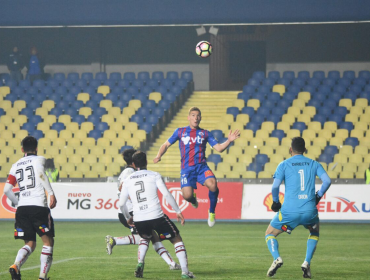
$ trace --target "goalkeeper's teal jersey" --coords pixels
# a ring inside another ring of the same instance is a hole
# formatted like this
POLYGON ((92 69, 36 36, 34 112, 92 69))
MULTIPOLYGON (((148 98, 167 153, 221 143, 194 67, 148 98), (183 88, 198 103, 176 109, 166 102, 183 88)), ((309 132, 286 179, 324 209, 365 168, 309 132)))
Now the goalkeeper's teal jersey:
POLYGON ((319 178, 325 171, 321 165, 321 164, 302 155, 295 155, 279 164, 273 177, 282 181, 285 181, 285 193, 284 202, 281 209, 282 212, 288 212, 302 213, 316 209, 315 190, 315 180, 316 174, 319 178))

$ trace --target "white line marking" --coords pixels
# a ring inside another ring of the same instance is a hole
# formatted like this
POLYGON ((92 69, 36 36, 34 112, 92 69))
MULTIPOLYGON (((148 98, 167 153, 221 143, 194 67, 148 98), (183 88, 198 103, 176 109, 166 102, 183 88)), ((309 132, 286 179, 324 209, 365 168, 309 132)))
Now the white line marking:
MULTIPOLYGON (((61 263, 75 260, 84 259, 84 257, 77 257, 79 258, 75 258, 65 259, 57 261, 53 261, 52 265, 58 264, 61 263)), ((40 265, 36 265, 38 266, 33 266, 21 269, 21 271, 30 270, 38 268, 40 268, 40 265)), ((6 274, 10 272, 8 271, 4 271, 6 272, 0 272, 0 275, 6 274)))

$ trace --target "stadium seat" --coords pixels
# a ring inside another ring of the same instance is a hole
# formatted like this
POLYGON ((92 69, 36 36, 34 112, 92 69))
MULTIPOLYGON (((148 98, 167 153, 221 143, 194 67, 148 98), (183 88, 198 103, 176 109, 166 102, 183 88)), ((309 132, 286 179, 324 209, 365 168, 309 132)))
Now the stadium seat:
POLYGON ((347 138, 348 138, 349 134, 348 130, 346 129, 337 129, 337 131, 335 133, 335 137, 342 138, 343 140, 347 138))
POLYGON ((347 171, 343 171, 339 173, 339 178, 342 179, 353 179, 354 177, 354 172, 347 171))
MULTIPOLYGON (((258 151, 257 147, 249 146, 245 146, 244 149, 244 155, 242 156, 248 156, 248 160, 249 158, 250 157, 254 157, 258 152, 258 151)), ((241 157, 239 155, 239 163, 241 157)))
POLYGON ((263 169, 261 164, 256 163, 252 163, 248 165, 247 170, 248 171, 253 171, 257 173, 255 174, 257 174, 263 170, 261 169, 263 169))
POLYGON ((256 99, 250 99, 249 101, 248 99, 247 106, 248 107, 253 107, 255 111, 256 110, 260 107, 260 101, 256 99))
MULTIPOLYGON (((349 163, 353 163, 357 165, 361 164, 363 161, 363 159, 364 155, 368 155, 366 154, 352 154, 348 156, 348 161, 349 163)), ((356 172, 355 170, 354 172, 356 172)))
POLYGON ((282 116, 282 122, 290 123, 289 124, 290 126, 294 124, 293 123, 295 122, 295 117, 291 115, 285 114, 282 116))
POLYGON ((350 145, 354 147, 359 145, 359 140, 357 138, 353 137, 351 137, 347 138, 344 142, 345 145, 350 145))
POLYGON ((272 91, 272 92, 276 92, 280 94, 280 96, 283 96, 286 90, 285 91, 285 86, 281 84, 277 84, 273 86, 272 91))

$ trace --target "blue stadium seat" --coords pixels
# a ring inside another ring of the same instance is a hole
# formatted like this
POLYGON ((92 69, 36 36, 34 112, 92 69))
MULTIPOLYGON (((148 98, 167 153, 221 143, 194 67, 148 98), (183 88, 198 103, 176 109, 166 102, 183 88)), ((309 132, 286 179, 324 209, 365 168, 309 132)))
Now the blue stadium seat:
POLYGON ((331 87, 327 85, 320 85, 317 89, 317 91, 326 95, 328 95, 331 91, 331 87))
POLYGON ((87 80, 83 79, 80 79, 75 82, 75 86, 82 88, 86 88, 87 86, 87 80))
POLYGON ((93 139, 97 140, 102 137, 102 131, 98 130, 92 130, 88 133, 88 137, 95 138, 93 139))
POLYGON ((57 123, 53 123, 51 127, 51 129, 58 131, 59 134, 60 131, 65 129, 65 127, 64 123, 63 123, 55 122, 57 123))
POLYGON ((355 78, 355 73, 356 72, 352 71, 347 70, 349 71, 344 71, 343 74, 343 78, 349 79, 350 80, 354 80, 355 78))
POLYGON ((71 107, 78 110, 79 109, 85 106, 83 102, 84 101, 78 100, 74 101, 71 105, 71 107))
POLYGON ((269 94, 270 92, 271 94, 271 91, 272 87, 266 85, 262 85, 258 88, 258 92, 261 93, 263 93, 265 96, 269 94))
POLYGON ((270 71, 268 74, 268 78, 273 79, 275 81, 277 81, 280 77, 280 72, 276 71, 270 71))
POLYGON ((270 137, 275 137, 279 139, 280 142, 285 136, 285 132, 283 130, 275 129, 277 130, 273 130, 271 133, 270 137))
POLYGON ((144 107, 148 109, 149 111, 149 109, 152 110, 155 108, 156 108, 156 102, 153 100, 146 100, 144 104, 144 107))
POLYGON ((323 162, 327 164, 331 163, 333 160, 333 156, 328 154, 321 154, 318 159, 319 162, 323 162))
POLYGON ((98 80, 102 81, 102 82, 106 80, 107 80, 107 73, 103 72, 97 72, 95 75, 95 79, 98 80))
POLYGON ((142 104, 146 102, 147 100, 148 102, 148 100, 147 96, 143 93, 136 93, 138 94, 134 95, 134 99, 139 100, 140 100, 142 104))
POLYGON ((251 78, 249 79, 247 84, 256 88, 257 90, 260 85, 260 80, 253 78, 251 78))
POLYGON ((29 133, 34 131, 36 127, 37 126, 33 123, 24 123, 21 128, 23 130, 27 130, 29 133))
POLYGON ((261 104, 265 99, 265 93, 257 92, 252 95, 252 99, 256 99, 260 101, 261 104))
POLYGON ((272 98, 269 98, 263 102, 260 108, 266 108, 270 110, 271 111, 274 107, 275 109, 276 103, 276 101, 272 100, 270 99, 272 98))
POLYGON ((310 78, 307 82, 307 84, 313 86, 317 88, 319 86, 320 86, 321 83, 319 79, 315 78, 310 78))
POLYGON ((267 116, 266 121, 273 122, 276 126, 277 124, 281 119, 281 115, 275 114, 271 114, 267 116))
POLYGON ((7 100, 12 102, 13 103, 18 100, 18 96, 15 94, 11 93, 9 94, 6 96, 5 96, 4 100, 7 100))
POLYGON ((61 83, 61 86, 63 86, 67 88, 68 89, 73 86, 73 81, 72 81, 68 79, 65 79, 67 80, 63 80, 61 83))
POLYGON ((7 80, 6 81, 4 84, 6 86, 7 86, 11 89, 15 88, 17 86, 17 82, 14 80, 9 80, 11 79, 7 80))
POLYGON ((328 99, 325 101, 326 103, 330 101, 334 101, 335 102, 335 106, 337 105, 340 99, 342 99, 342 94, 338 92, 332 92, 332 93, 328 95, 328 99))
POLYGON ((181 87, 179 88, 183 89, 187 88, 188 84, 188 83, 189 82, 184 79, 178 79, 175 83, 175 85, 181 87))
POLYGON ((136 110, 136 115, 138 115, 144 117, 144 118, 150 115, 149 110, 145 109, 147 108, 142 107, 140 108, 138 108, 137 112, 136 110))
POLYGON ((160 85, 166 87, 164 88, 170 89, 174 84, 173 85, 173 80, 167 79, 165 79, 161 81, 160 85))
POLYGON ((291 92, 287 92, 283 95, 282 100, 286 100, 287 101, 291 104, 292 101, 296 99, 295 93, 291 92))
POLYGON ((73 86, 69 88, 69 94, 71 94, 75 96, 75 99, 76 97, 80 92, 81 94, 81 88, 77 86, 73 86))
POLYGON ((88 100, 90 101, 87 101, 84 107, 89 107, 93 110, 92 111, 96 110, 99 106, 99 103, 96 102, 92 100, 88 100))
POLYGON ((152 110, 152 114, 158 116, 156 117, 160 118, 164 115, 165 111, 161 108, 159 107, 157 107, 152 110))
POLYGON ((95 129, 98 130, 103 131, 104 133, 104 131, 109 129, 109 127, 108 123, 104 122, 99 122, 101 123, 97 123, 95 126, 95 129))
POLYGON ((354 126, 352 122, 342 122, 339 127, 341 129, 347 129, 350 133, 354 128, 354 126))
POLYGON ((33 110, 34 111, 39 107, 41 106, 40 102, 35 100, 31 101, 31 102, 27 104, 27 108, 29 108, 33 110))
POLYGON ((131 94, 131 96, 134 96, 138 94, 139 92, 139 91, 138 87, 134 86, 131 86, 127 88, 126 91, 128 94, 131 94))
POLYGON ((159 84, 158 80, 152 79, 151 79, 147 81, 146 85, 152 89, 154 90, 155 89, 159 86, 159 84))
POLYGON ((158 107, 160 108, 164 108, 162 109, 167 110, 169 109, 171 105, 169 101, 167 100, 161 100, 160 102, 159 100, 158 107))
POLYGON ((255 157, 255 162, 260 164, 265 165, 269 160, 268 156, 265 154, 257 154, 255 157))
POLYGON ((132 94, 126 92, 124 93, 120 96, 120 100, 127 102, 127 105, 131 99, 132 101, 132 94))
POLYGON ((20 80, 19 83, 19 87, 21 87, 25 89, 29 88, 31 85, 30 80, 20 80))
POLYGON ((76 83, 79 79, 79 73, 75 72, 70 72, 69 74, 68 72, 67 79, 73 81, 71 82, 76 83))
POLYGON ((324 115, 317 114, 313 117, 312 121, 320 122, 322 126, 323 126, 326 121, 327 117, 324 115))
POLYGON ((333 113, 336 114, 341 115, 343 119, 347 113, 347 108, 343 106, 339 106, 335 108, 333 113))
POLYGON ((28 120, 29 123, 32 123, 36 125, 41 122, 43 121, 42 117, 38 115, 34 115, 28 118, 28 120))
POLYGON ((207 162, 212 162, 216 165, 221 162, 222 162, 222 159, 220 155, 218 154, 210 154, 207 158, 207 162))
POLYGON ((133 149, 133 146, 128 145, 126 146, 122 146, 120 150, 120 154, 121 153, 125 150, 129 149, 133 149))
POLYGON ((78 110, 74 108, 68 107, 70 108, 66 108, 64 111, 64 114, 72 116, 70 117, 72 118, 76 115, 78 114, 78 110))
POLYGON ((251 163, 247 168, 248 171, 253 171, 257 173, 257 174, 263 170, 263 166, 261 164, 257 163, 251 163))
POLYGON ((286 113, 287 109, 279 106, 278 104, 276 107, 272 109, 271 113, 275 115, 278 115, 280 118, 286 113))
POLYGON ((365 98, 366 99, 370 102, 370 92, 362 92, 359 97, 361 98, 365 98))
POLYGON ((55 91, 56 94, 63 95, 67 94, 67 88, 64 86, 60 86, 56 88, 55 91))
POLYGON ((111 74, 110 72, 109 78, 110 80, 114 80, 117 81, 122 79, 122 76, 120 72, 112 72, 111 74))
POLYGON ((346 92, 342 98, 348 99, 352 99, 351 100, 353 104, 357 98, 357 94, 353 92, 347 92, 347 94, 346 92))
POLYGON ((152 125, 156 125, 158 122, 158 117, 155 115, 148 115, 150 116, 146 117, 145 122, 152 125))
POLYGON ((150 75, 149 72, 143 71, 144 72, 139 72, 137 78, 140 80, 145 82, 149 80, 150 79, 150 75))
POLYGON ((110 92, 112 93, 107 94, 106 96, 106 100, 111 100, 113 105, 114 104, 116 104, 114 103, 118 101, 118 94, 116 93, 110 92))
POLYGON ((81 74, 81 78, 82 80, 86 80, 88 81, 93 80, 93 73, 89 72, 85 72, 81 74))
POLYGON ((42 93, 48 96, 49 96, 54 93, 54 92, 53 88, 48 85, 44 87, 45 88, 40 89, 42 93))
POLYGON ((103 85, 109 86, 110 89, 114 88, 115 86, 116 88, 117 81, 115 80, 108 79, 103 82, 105 84, 103 85))
POLYGON ((276 92, 272 92, 268 94, 267 99, 275 103, 277 103, 281 98, 280 99, 280 94, 276 92))
POLYGON ((55 73, 53 77, 53 79, 59 82, 60 83, 65 80, 65 74, 63 73, 55 73))
POLYGON ((300 132, 302 136, 303 130, 307 129, 307 127, 305 123, 303 122, 295 122, 292 127, 292 129, 298 129, 300 132))
POLYGON ((114 105, 115 107, 119 107, 121 110, 125 107, 127 107, 128 103, 128 101, 121 100, 117 100, 119 101, 116 101, 114 105))
POLYGON ((88 115, 87 122, 91 122, 95 125, 94 126, 99 123, 100 123, 101 116, 93 114, 89 116, 88 115))
POLYGON ((252 78, 256 79, 260 81, 264 80, 266 76, 265 73, 266 72, 261 71, 257 71, 253 73, 252 78))
POLYGON ((58 118, 59 116, 63 114, 63 110, 60 108, 52 108, 49 113, 49 114, 54 115, 58 118))
POLYGON ((218 140, 224 137, 222 130, 212 130, 211 132, 215 139, 216 138, 218 140))
POLYGON ((303 89, 303 91, 307 91, 311 93, 315 92, 317 89, 317 87, 312 85, 306 85, 303 89))
POLYGON ((103 115, 107 114, 107 112, 106 108, 100 107, 99 107, 95 109, 93 113, 95 115, 97 115, 101 117, 103 115))
POLYGON ((322 82, 322 84, 331 87, 329 88, 333 88, 335 86, 336 82, 336 80, 331 78, 325 78, 322 82))
POLYGON ((119 80, 117 84, 117 86, 122 88, 124 89, 128 89, 126 88, 130 87, 130 81, 128 80, 119 80))
POLYGON ((10 74, 8 73, 1 73, 0 76, 0 83, 1 85, 4 80, 5 82, 9 80, 10 80, 10 74))
POLYGON ((34 130, 32 133, 32 136, 36 138, 38 140, 44 136, 42 131, 38 130, 34 130))
POLYGON ((181 95, 182 91, 182 89, 178 86, 173 86, 170 90, 170 92, 176 95, 177 96, 181 95))
POLYGON ((321 108, 321 103, 320 101, 315 99, 310 99, 307 105, 308 106, 312 106, 316 108, 316 111, 320 106, 321 108))
POLYGON ((283 74, 283 78, 287 79, 292 80, 295 78, 295 74, 294 71, 284 71, 283 74))
POLYGON ((134 80, 131 82, 132 86, 136 87, 140 90, 144 85, 143 81, 135 79, 136 80, 134 80))
POLYGON ((269 109, 271 108, 263 107, 259 107, 257 110, 256 114, 263 116, 265 118, 269 115, 270 115, 271 110, 269 109))
POLYGON ((336 85, 334 86, 332 91, 335 92, 340 93, 338 94, 344 95, 344 94, 347 90, 347 86, 340 85, 336 85))
POLYGON ((166 77, 167 79, 172 80, 177 80, 179 77, 178 72, 172 71, 168 71, 166 77))
POLYGON ((59 109, 65 110, 70 107, 69 102, 62 100, 63 101, 59 101, 57 104, 56 102, 56 108, 61 108, 59 109))
POLYGON ((324 71, 314 71, 312 77, 317 79, 321 81, 325 78, 325 74, 324 71))
POLYGON ((278 101, 277 106, 278 107, 279 107, 285 110, 286 112, 287 110, 290 106, 293 103, 289 100, 286 100, 282 99, 278 101))
POLYGON ((115 93, 113 94, 119 95, 123 94, 124 90, 124 89, 118 86, 117 86, 113 88, 110 93, 115 93))
POLYGON ((132 116, 130 120, 131 122, 135 122, 139 125, 143 123, 144 123, 144 119, 143 116, 135 114, 135 115, 132 116))
POLYGON ((245 114, 249 115, 249 117, 253 116, 255 113, 255 111, 253 107, 250 107, 246 106, 248 107, 243 107, 241 111, 241 114, 245 114))
POLYGON ((332 111, 330 107, 326 106, 323 106, 319 108, 317 112, 320 115, 322 115, 326 117, 330 116, 332 113, 332 111))
POLYGON ((342 78, 338 81, 338 85, 341 85, 345 87, 346 88, 348 88, 351 84, 351 79, 345 78, 344 77, 342 78))
POLYGON ((155 90, 157 92, 159 92, 163 95, 167 93, 168 91, 166 87, 162 86, 158 86, 155 90))
POLYGON ((21 94, 22 96, 25 92, 25 89, 21 87, 14 87, 16 88, 12 89, 12 93, 13 93, 20 96, 21 94))
POLYGON ((72 121, 75 122, 77 122, 80 126, 82 122, 85 122, 85 117, 82 115, 75 115, 73 116, 72 117, 72 121))
POLYGON ((338 125, 338 126, 342 123, 343 119, 343 117, 341 115, 337 114, 331 114, 330 116, 329 114, 328 121, 332 121, 337 123, 338 125))
POLYGON ((153 90, 151 87, 147 86, 143 86, 140 90, 140 92, 144 94, 148 97, 149 97, 150 93, 154 91, 153 90))
POLYGON ((361 78, 363 78, 368 81, 370 80, 370 71, 366 70, 361 70, 363 71, 359 71, 358 77, 361 78))
POLYGON ((139 129, 144 130, 145 130, 147 134, 151 132, 153 128, 153 125, 150 123, 144 123, 146 122, 139 124, 139 129))
POLYGON ((340 73, 339 71, 335 71, 333 70, 334 71, 329 71, 328 74, 328 78, 332 79, 336 81, 340 79, 340 73))
POLYGON ((227 114, 231 114, 234 116, 234 120, 239 113, 239 108, 237 107, 229 107, 228 106, 226 114, 227 112, 227 114))
POLYGON ((349 86, 348 90, 351 92, 355 93, 357 95, 361 92, 363 87, 359 85, 354 85, 356 84, 349 86))
POLYGON ((183 71, 181 74, 181 78, 187 80, 188 82, 193 81, 193 73, 190 71, 183 71))
POLYGON ((65 94, 67 95, 63 96, 63 100, 69 103, 70 104, 71 104, 76 101, 76 96, 74 94, 68 93, 70 94, 65 94))
POLYGON ((126 80, 127 80, 131 82, 132 81, 136 79, 136 76, 134 72, 126 72, 125 74, 124 72, 123 79, 126 80))
POLYGON ((93 101, 98 104, 104 99, 104 96, 101 94, 97 93, 93 95, 90 95, 90 100, 93 101))
POLYGON ((244 92, 240 92, 237 97, 237 99, 240 99, 244 101, 245 102, 247 102, 250 98, 251 100, 251 95, 248 93, 244 92))
POLYGON ((251 85, 247 85, 243 86, 243 92, 250 94, 250 95, 256 92, 256 87, 251 85))
POLYGON ((39 93, 39 92, 38 88, 31 86, 27 89, 27 93, 33 95, 35 95, 39 93))
POLYGON ((310 102, 312 100, 316 100, 320 102, 321 103, 325 101, 327 97, 324 93, 320 92, 315 92, 311 94, 311 98, 310 102))
POLYGON ((331 155, 333 157, 335 157, 333 156, 339 152, 339 151, 338 147, 333 145, 328 145, 330 146, 326 146, 323 152, 325 154, 331 155))
POLYGON ((359 77, 355 79, 353 83, 355 85, 357 85, 361 87, 362 88, 366 86, 367 82, 368 81, 364 78, 359 77))
POLYGON ((100 86, 102 85, 102 81, 97 79, 93 79, 89 81, 89 86, 94 87, 92 88, 96 89, 100 86))
POLYGON ((252 122, 247 123, 246 127, 244 128, 249 129, 254 131, 252 132, 256 133, 257 130, 260 129, 260 123, 257 123, 252 121, 252 122))
MULTIPOLYGON (((28 119, 32 116, 34 115, 34 110, 32 108, 26 107, 28 108, 23 108, 20 113, 22 115, 28 116, 27 117, 28 119)), ((4 115, 5 113, 4 109, 0 108, 0 116, 4 115)))
POLYGON ((310 73, 307 71, 299 71, 297 75, 297 77, 306 81, 309 79, 310 79, 310 73))
POLYGON ((350 137, 346 139, 344 143, 344 145, 350 145, 354 148, 359 145, 359 141, 358 138, 354 137, 350 137))
POLYGON ((300 89, 304 88, 304 87, 306 84, 306 80, 299 78, 297 78, 293 80, 292 85, 298 86, 300 89))

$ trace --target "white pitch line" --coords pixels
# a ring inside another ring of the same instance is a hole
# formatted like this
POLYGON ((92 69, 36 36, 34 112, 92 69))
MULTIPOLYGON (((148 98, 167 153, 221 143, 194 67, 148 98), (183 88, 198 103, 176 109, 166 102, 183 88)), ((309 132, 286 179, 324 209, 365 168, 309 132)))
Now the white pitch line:
MULTIPOLYGON (((52 265, 58 264, 61 263, 75 260, 84 259, 84 257, 78 257, 80 258, 75 258, 65 259, 57 261, 53 261, 52 265)), ((21 269, 21 271, 30 270, 38 268, 40 268, 40 265, 36 265, 38 266, 33 266, 21 269)), ((0 275, 6 274, 10 272, 8 271, 4 271, 6 272, 0 272, 0 275)))

